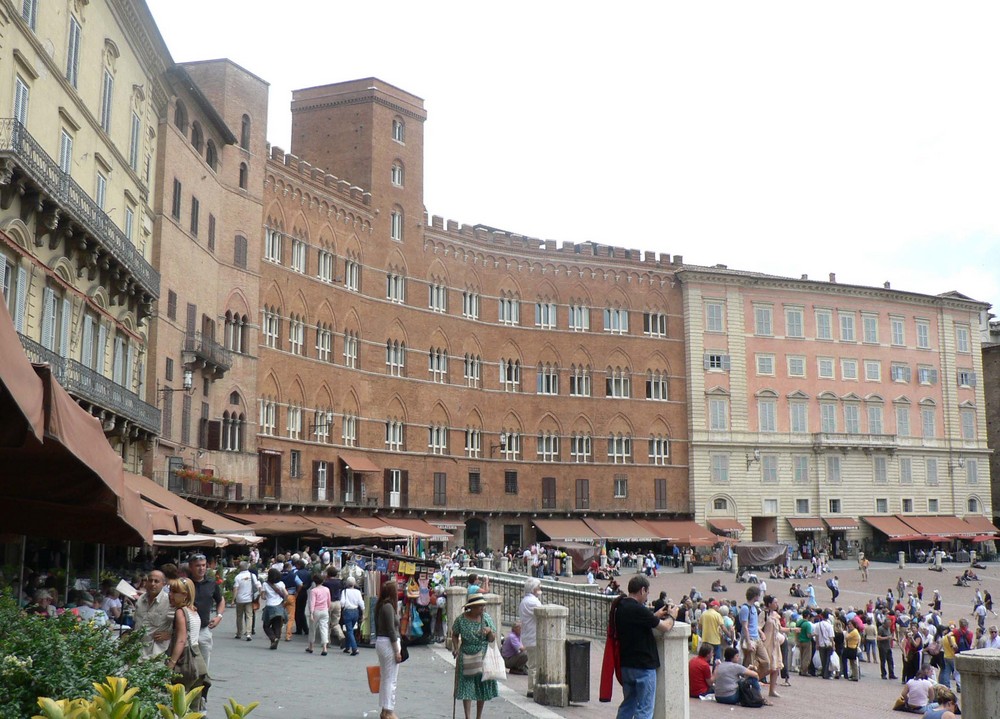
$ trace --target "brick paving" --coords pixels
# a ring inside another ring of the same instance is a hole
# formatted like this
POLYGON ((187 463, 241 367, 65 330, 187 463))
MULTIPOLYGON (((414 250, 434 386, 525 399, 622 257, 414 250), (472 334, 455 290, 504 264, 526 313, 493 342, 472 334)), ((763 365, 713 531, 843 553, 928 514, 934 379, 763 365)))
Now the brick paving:
MULTIPOLYGON (((209 710, 209 719, 223 719, 222 703, 231 696, 242 702, 261 700, 261 706, 251 716, 255 719, 298 719, 302 717, 378 717, 377 698, 366 692, 365 665, 377 663, 373 649, 363 649, 360 657, 352 658, 335 650, 327 657, 306 654, 304 637, 297 637, 271 653, 261 633, 252 644, 232 639, 234 612, 227 612, 222 630, 217 631, 211 669, 215 680, 209 710)), ((804 719, 825 719, 830 716, 899 717, 888 709, 901 689, 899 683, 880 680, 876 666, 862 663, 862 679, 858 683, 791 676, 792 687, 778 687, 782 696, 753 716, 804 719)), ((871 595, 881 594, 901 576, 908 581, 924 580, 926 602, 935 588, 941 589, 946 620, 969 615, 975 588, 950 587, 959 570, 948 565, 940 575, 919 564, 900 571, 895 564, 872 564, 869 584, 863 584, 854 562, 840 562, 834 565, 842 586, 840 605, 863 604, 871 595)), ((413 648, 410 661, 401 668, 396 712, 403 719, 446 719, 451 716, 452 661, 449 653, 438 646, 413 648)), ((513 675, 502 685, 500 698, 488 704, 484 719, 560 719, 611 719, 622 696, 617 686, 614 703, 603 704, 598 701, 598 686, 603 644, 594 640, 591 647, 591 702, 551 710, 525 698, 526 677, 513 675)), ((654 591, 666 590, 674 601, 694 585, 704 594, 714 578, 721 577, 730 590, 725 596, 741 598, 747 585, 731 583, 732 576, 701 567, 692 576, 670 568, 651 581, 654 591)), ((753 711, 698 700, 690 700, 691 718, 700 719, 753 711)), ((980 572, 982 590, 1000 593, 1000 566, 994 564, 980 572)), ((784 600, 790 581, 767 579, 768 589, 784 600)), ((821 606, 830 596, 823 579, 813 580, 821 606)))

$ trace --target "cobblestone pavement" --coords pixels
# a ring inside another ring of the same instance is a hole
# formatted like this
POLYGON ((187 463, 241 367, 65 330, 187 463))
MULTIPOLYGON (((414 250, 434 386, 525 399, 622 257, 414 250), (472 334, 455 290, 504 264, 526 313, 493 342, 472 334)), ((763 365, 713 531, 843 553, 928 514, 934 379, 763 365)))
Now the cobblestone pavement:
MULTIPOLYGON (((235 612, 229 611, 221 628, 216 631, 211 671, 214 681, 209 708, 210 719, 224 719, 223 704, 229 696, 242 703, 259 700, 262 704, 251 716, 255 719, 339 717, 378 719, 378 698, 368 693, 364 667, 378 662, 372 649, 362 649, 359 657, 351 657, 334 648, 327 657, 305 653, 305 637, 294 637, 272 653, 262 632, 250 643, 233 639, 235 612)), ((792 687, 778 687, 782 696, 754 716, 803 719, 826 719, 831 716, 899 717, 888 709, 901 689, 897 682, 882 681, 875 665, 863 663, 860 683, 791 676, 792 687)), ((840 606, 865 603, 870 596, 881 595, 901 577, 908 581, 923 581, 925 603, 936 588, 942 592, 945 619, 969 616, 976 585, 1000 597, 1000 566, 978 571, 982 581, 971 588, 954 587, 954 577, 964 567, 945 565, 945 573, 934 573, 921 564, 900 570, 893 564, 872 564, 869 583, 862 583, 854 562, 838 562, 833 565, 841 584, 840 606)), ((412 648, 410 660, 401 667, 396 711, 402 719, 445 719, 452 716, 453 661, 442 645, 412 648)), ((564 708, 547 709, 526 698, 526 677, 512 676, 502 685, 500 698, 487 704, 484 718, 537 719, 612 719, 622 695, 618 686, 611 704, 598 702, 598 686, 603 643, 594 640, 591 647, 591 702, 564 708)), ((674 601, 695 585, 704 595, 714 578, 721 577, 729 589, 725 596, 741 599, 747 585, 733 583, 732 575, 700 568, 692 576, 670 568, 652 580, 654 593, 664 589, 674 601)), ((699 719, 752 711, 691 699, 691 718, 699 719)), ((768 591, 785 601, 790 581, 767 579, 768 591)), ((831 598, 824 579, 812 580, 821 606, 831 598)), ((463 717, 460 705, 455 716, 463 717)))

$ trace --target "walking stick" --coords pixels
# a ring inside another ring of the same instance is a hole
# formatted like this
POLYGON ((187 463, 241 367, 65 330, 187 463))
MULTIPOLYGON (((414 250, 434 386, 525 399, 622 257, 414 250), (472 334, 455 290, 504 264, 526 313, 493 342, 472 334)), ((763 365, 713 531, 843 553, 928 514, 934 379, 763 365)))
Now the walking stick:
POLYGON ((461 636, 459 635, 458 643, 456 648, 455 660, 456 658, 454 676, 453 701, 453 714, 452 719, 456 719, 457 705, 457 693, 459 681, 458 677, 459 675, 459 663, 461 655, 461 636))

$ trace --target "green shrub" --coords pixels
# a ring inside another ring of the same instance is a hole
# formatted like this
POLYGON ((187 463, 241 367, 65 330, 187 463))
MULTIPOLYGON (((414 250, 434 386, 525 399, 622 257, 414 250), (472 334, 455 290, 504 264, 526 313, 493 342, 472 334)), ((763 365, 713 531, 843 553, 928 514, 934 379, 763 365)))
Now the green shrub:
POLYGON ((167 697, 165 686, 172 676, 163 661, 142 661, 140 636, 128 632, 119 639, 109 628, 83 622, 69 613, 56 618, 47 618, 25 615, 8 592, 0 595, 0 719, 19 719, 32 716, 38 708, 37 697, 56 697, 67 700, 92 697, 95 685, 107 677, 124 677, 135 691, 134 700, 137 710, 131 717, 158 716, 156 705, 167 697))

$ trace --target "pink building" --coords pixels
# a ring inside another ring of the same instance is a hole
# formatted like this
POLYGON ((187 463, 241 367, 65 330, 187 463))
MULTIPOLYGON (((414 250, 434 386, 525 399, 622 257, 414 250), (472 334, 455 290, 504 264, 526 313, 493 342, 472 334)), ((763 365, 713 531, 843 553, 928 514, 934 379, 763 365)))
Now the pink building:
POLYGON ((818 546, 828 541, 838 553, 873 540, 877 544, 893 536, 893 515, 910 518, 931 532, 956 533, 949 517, 992 517, 981 354, 979 350, 980 325, 988 306, 955 292, 932 296, 889 289, 838 284, 832 274, 829 282, 786 278, 719 268, 686 268, 676 273, 683 289, 689 376, 691 510, 695 519, 723 530, 742 531, 741 538, 818 546))

